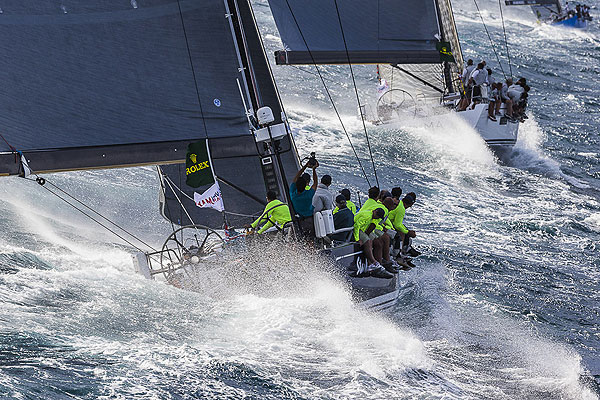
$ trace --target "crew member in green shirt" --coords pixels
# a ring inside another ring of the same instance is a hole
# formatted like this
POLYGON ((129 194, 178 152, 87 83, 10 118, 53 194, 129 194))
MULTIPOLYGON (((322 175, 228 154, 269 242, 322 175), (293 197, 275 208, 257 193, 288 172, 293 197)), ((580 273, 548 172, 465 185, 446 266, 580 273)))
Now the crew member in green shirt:
POLYGON ((359 212, 365 210, 371 210, 371 211, 377 208, 381 207, 381 204, 377 202, 378 198, 379 198, 380 190, 378 187, 374 186, 369 189, 368 193, 368 197, 369 197, 362 206, 359 211, 359 212))
MULTIPOLYGON (((389 259, 389 238, 387 238, 387 250, 385 238, 375 234, 375 228, 383 216, 384 218, 385 212, 381 206, 373 210, 363 209, 354 216, 354 239, 362 245, 364 253, 369 264, 368 271, 374 271, 379 270, 383 267, 388 272, 397 273, 397 264, 389 259)), ((385 273, 381 277, 390 278, 385 273)))
POLYGON ((276 191, 269 190, 266 197, 268 202, 261 216, 250 225, 255 230, 260 224, 265 223, 258 231, 259 235, 275 225, 281 229, 286 223, 291 221, 291 217, 289 207, 277 199, 276 191))
MULTIPOLYGON (((355 204, 350 200, 351 198, 351 193, 349 189, 343 189, 339 192, 345 197, 346 201, 346 206, 353 214, 353 215, 357 213, 357 209, 355 204)), ((340 209, 337 207, 333 210, 333 214, 338 213, 336 212, 340 209)))
POLYGON ((416 202, 416 194, 412 192, 406 195, 398 204, 395 210, 391 212, 389 218, 396 231, 398 232, 394 241, 394 249, 393 251, 394 255, 400 254, 401 247, 407 248, 408 255, 415 257, 421 253, 412 248, 409 243, 411 238, 415 238, 417 233, 413 230, 410 230, 404 225, 403 220, 407 209, 411 207, 416 202))

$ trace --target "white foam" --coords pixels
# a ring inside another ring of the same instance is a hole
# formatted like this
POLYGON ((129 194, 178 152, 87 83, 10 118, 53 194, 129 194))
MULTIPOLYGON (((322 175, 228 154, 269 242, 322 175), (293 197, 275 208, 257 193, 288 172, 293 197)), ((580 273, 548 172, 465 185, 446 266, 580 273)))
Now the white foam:
POLYGON ((514 148, 510 158, 509 164, 512 166, 550 177, 561 179, 578 188, 589 188, 590 186, 584 181, 564 173, 561 168, 559 163, 543 153, 542 146, 546 139, 546 135, 541 129, 532 114, 529 119, 524 123, 520 125, 518 141, 514 148))
POLYGON ((600 232, 600 213, 595 213, 590 215, 583 220, 583 223, 591 229, 597 232, 600 232))

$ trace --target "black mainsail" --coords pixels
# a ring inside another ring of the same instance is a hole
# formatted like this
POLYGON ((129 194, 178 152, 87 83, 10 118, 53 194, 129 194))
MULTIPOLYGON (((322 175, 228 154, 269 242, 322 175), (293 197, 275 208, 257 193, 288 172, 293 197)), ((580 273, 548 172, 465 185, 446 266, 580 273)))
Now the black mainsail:
POLYGON ((460 89, 455 83, 462 64, 462 56, 451 7, 450 0, 413 0, 400 2, 391 0, 368 1, 300 0, 268 0, 285 49, 276 52, 276 64, 383 64, 403 66, 397 71, 429 95, 434 96, 439 100, 441 94, 454 92, 460 89), (455 61, 450 61, 442 53, 451 53, 455 61))
POLYGON ((357 0, 341 1, 336 5, 333 1, 311 0, 268 0, 283 42, 285 50, 277 53, 277 64, 312 64, 314 60, 318 64, 344 64, 348 62, 344 40, 338 19, 338 8, 351 63, 402 63, 411 62, 418 63, 436 62, 439 58, 436 48, 434 35, 438 33, 436 8, 434 1, 410 0, 401 2, 392 0, 378 1, 365 1, 357 0))
MULTIPOLYGON (((0 61, 4 87, 0 92, 0 175, 12 175, 22 173, 21 153, 35 173, 156 164, 179 164, 185 161, 188 144, 208 139, 215 174, 222 179, 221 185, 227 209, 237 213, 252 214, 261 208, 266 188, 282 186, 265 179, 270 171, 263 165, 268 146, 255 142, 247 114, 261 105, 271 106, 281 123, 281 109, 269 70, 256 59, 248 59, 243 67, 240 62, 246 50, 239 44, 245 41, 254 53, 261 44, 248 27, 235 35, 231 23, 238 13, 236 1, 212 0, 153 0, 149 2, 119 2, 100 0, 90 3, 77 2, 73 4, 20 0, 3 3, 0 21, 1 48, 4 55, 0 61)), ((288 132, 279 139, 285 164, 292 173, 297 165, 297 156, 288 132)), ((207 218, 194 222, 221 227, 224 217, 214 210, 198 209, 193 218, 207 218)), ((185 167, 182 184, 179 166, 166 167, 169 175, 185 190, 185 167)), ((175 211, 181 205, 173 203, 171 219, 184 224, 175 211)), ((240 11, 249 9, 245 0, 240 2, 240 11)))

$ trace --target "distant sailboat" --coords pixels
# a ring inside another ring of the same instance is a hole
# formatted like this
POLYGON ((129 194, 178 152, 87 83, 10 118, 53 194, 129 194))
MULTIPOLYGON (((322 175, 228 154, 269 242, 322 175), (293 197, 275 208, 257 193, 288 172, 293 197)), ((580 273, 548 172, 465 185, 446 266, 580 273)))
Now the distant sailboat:
MULTIPOLYGON (((375 110, 369 110, 367 105, 359 104, 361 117, 380 123, 399 121, 426 125, 444 125, 447 114, 454 111, 461 97, 460 92, 464 90, 460 78, 463 67, 463 59, 450 1, 445 0, 378 1, 315 2, 310 0, 287 1, 283 0, 269 0, 284 47, 275 54, 277 64, 285 65, 304 64, 379 64, 378 74, 384 79, 375 110)), ((503 117, 495 121, 488 119, 486 101, 464 111, 456 113, 479 133, 488 145, 503 159, 516 143, 519 125, 517 121, 503 117)))
MULTIPOLYGON (((191 271, 209 271, 212 260, 236 238, 243 237, 231 229, 252 222, 263 210, 267 191, 272 190, 289 204, 288 181, 299 169, 299 160, 256 26, 249 0, 156 0, 146 7, 141 3, 100 0, 92 4, 58 8, 43 2, 23 0, 14 8, 4 7, 0 23, 3 34, 2 49, 9 57, 3 57, 0 66, 6 77, 0 97, 0 175, 20 175, 48 188, 52 183, 40 174, 63 171, 157 165, 161 184, 159 195, 161 214, 173 223, 173 230, 160 249, 142 249, 146 244, 127 231, 120 234, 141 251, 134 256, 138 271, 150 279, 160 275, 171 283, 181 285, 191 271)), ((397 274, 391 279, 374 278, 366 271, 355 271, 351 277, 346 268, 355 266, 361 251, 353 242, 335 246, 324 246, 323 254, 332 258, 355 290, 356 298, 366 306, 377 309, 389 307, 396 301, 400 282, 397 274)), ((87 212, 91 207, 80 202, 70 204, 87 212)), ((330 226, 320 233, 322 238, 333 230, 330 226)), ((100 216, 108 226, 112 223, 106 217, 100 216)), ((295 227, 278 227, 282 231, 295 227)))
POLYGON ((505 0, 505 4, 512 6, 529 5, 540 23, 545 23, 557 26, 582 29, 587 28, 588 24, 592 19, 587 13, 573 9, 566 9, 562 7, 560 0, 505 0))

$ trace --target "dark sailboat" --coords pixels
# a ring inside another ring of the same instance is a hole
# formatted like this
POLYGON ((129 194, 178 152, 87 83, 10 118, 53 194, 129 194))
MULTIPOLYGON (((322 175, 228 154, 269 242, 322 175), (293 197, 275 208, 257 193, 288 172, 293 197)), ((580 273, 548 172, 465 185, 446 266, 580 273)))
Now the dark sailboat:
MULTIPOLYGON (((0 60, 0 68, 6 75, 0 105, 4 111, 0 117, 0 174, 36 177, 39 184, 45 183, 42 173, 88 169, 159 165, 161 214, 177 225, 159 252, 136 253, 135 260, 139 271, 150 278, 161 275, 174 283, 179 282, 187 268, 199 268, 204 260, 216 256, 231 235, 238 235, 233 229, 249 222, 262 211, 266 192, 273 189, 284 201, 288 196, 287 180, 299 169, 298 157, 248 0, 173 1, 155 0, 147 6, 124 2, 118 5, 105 0, 70 8, 29 1, 12 2, 4 6, 0 26, 5 54, 12 54, 0 60), (198 207, 194 197, 217 187, 209 201, 221 201, 222 209, 198 207), (270 107, 272 117, 265 124, 257 113, 270 107)), ((350 278, 345 270, 361 252, 351 243, 325 250, 352 283, 360 300, 370 307, 383 308, 394 303, 400 279, 350 278)))
MULTIPOLYGON (((378 64, 378 73, 380 80, 384 79, 385 89, 380 92, 375 109, 371 111, 367 104, 358 104, 361 118, 377 123, 399 122, 419 126, 445 126, 448 113, 456 111, 464 89, 460 77, 463 70, 463 58, 450 0, 420 1, 381 1, 377 2, 353 1, 338 2, 334 1, 318 2, 307 0, 288 1, 282 0, 269 0, 284 48, 274 54, 278 65, 311 64, 378 64)), ((469 109, 454 114, 472 126, 501 159, 512 150, 517 138, 519 122, 503 117, 496 121, 488 119, 487 100, 487 91, 484 90, 482 102, 469 109)))

